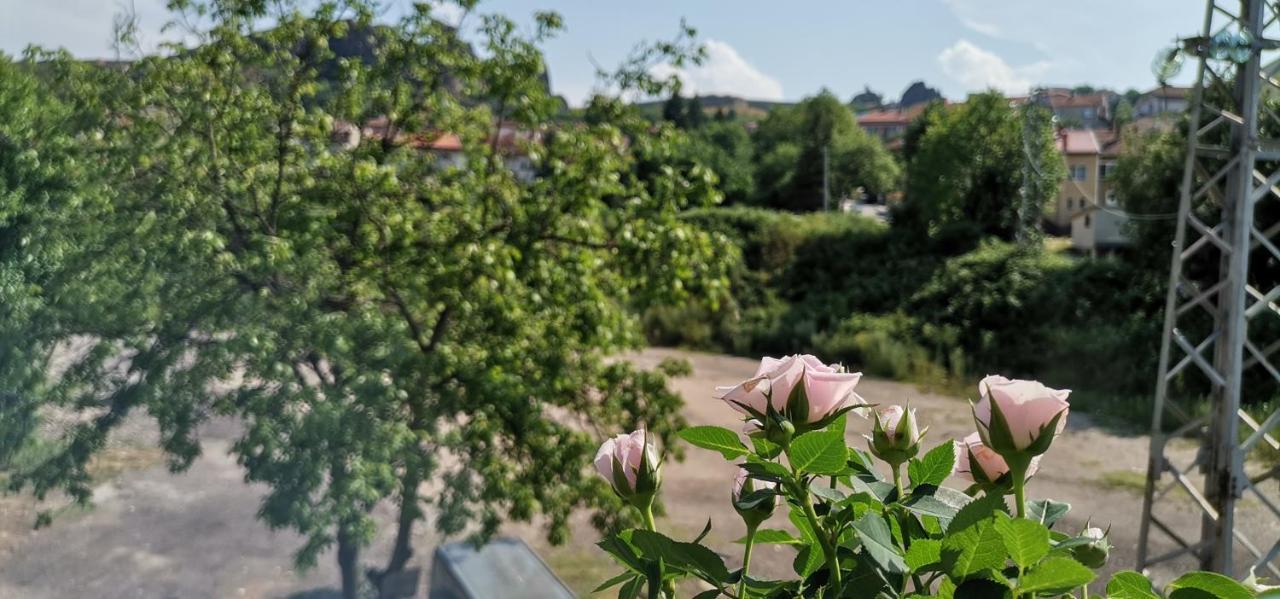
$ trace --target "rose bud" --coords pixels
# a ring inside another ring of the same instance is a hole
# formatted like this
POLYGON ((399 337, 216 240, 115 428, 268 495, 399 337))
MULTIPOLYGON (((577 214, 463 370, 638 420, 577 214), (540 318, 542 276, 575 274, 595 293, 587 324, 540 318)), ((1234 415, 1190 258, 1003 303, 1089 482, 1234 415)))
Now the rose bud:
POLYGON ((875 409, 872 435, 867 437, 872 454, 896 468, 916 456, 919 450, 920 442, 927 430, 919 430, 914 408, 904 408, 897 405, 889 405, 875 409))
POLYGON ((776 483, 758 480, 751 478, 747 470, 739 468, 733 484, 732 499, 735 509, 742 518, 748 527, 753 529, 772 515, 777 504, 776 483))
POLYGON ((1068 402, 1069 390, 1054 390, 1036 381, 1012 380, 995 374, 983 379, 979 385, 981 399, 973 408, 975 420, 984 444, 1007 458, 1017 452, 1027 456, 1037 456, 1046 452, 1052 441, 1065 428, 1069 406, 1068 402))
POLYGON ((1092 569, 1102 568, 1106 563, 1112 547, 1108 539, 1108 533, 1096 527, 1088 527, 1081 533, 1081 537, 1090 539, 1089 543, 1072 548, 1071 552, 1074 559, 1080 563, 1092 569))
MULTIPOLYGON (((999 454, 984 444, 978 433, 972 433, 956 445, 956 474, 979 485, 986 487, 1005 485, 1010 467, 999 454)), ((1037 471, 1039 458, 1038 456, 1031 459, 1027 472, 1028 479, 1037 471)))
POLYGON ((605 441, 598 450, 594 462, 597 470, 604 479, 609 482, 617 494, 641 509, 651 504, 661 483, 661 464, 655 446, 650 442, 644 429, 640 429, 629 434, 620 434, 605 441))

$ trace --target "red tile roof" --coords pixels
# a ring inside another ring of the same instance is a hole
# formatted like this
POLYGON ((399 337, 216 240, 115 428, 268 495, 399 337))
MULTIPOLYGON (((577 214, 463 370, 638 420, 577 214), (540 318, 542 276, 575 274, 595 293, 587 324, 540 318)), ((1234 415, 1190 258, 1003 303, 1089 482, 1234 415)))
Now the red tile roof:
POLYGON ((1048 99, 1051 106, 1055 108, 1088 107, 1107 106, 1109 102, 1108 94, 1100 93, 1082 94, 1064 96, 1056 94, 1049 95, 1048 99))
POLYGON ((929 104, 923 103, 914 105, 905 109, 874 110, 858 116, 857 121, 860 126, 895 125, 908 125, 922 114, 929 104))

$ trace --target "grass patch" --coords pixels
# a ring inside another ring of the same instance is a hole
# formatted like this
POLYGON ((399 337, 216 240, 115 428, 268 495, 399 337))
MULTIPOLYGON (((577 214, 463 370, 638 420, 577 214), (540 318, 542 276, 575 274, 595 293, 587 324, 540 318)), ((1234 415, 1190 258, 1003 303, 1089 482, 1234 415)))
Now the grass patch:
MULTIPOLYGON (((594 545, 589 548, 567 546, 557 547, 546 550, 545 557, 547 564, 553 571, 578 597, 592 597, 591 592, 601 583, 622 571, 622 567, 617 565, 602 551, 596 549, 594 545)), ((616 588, 610 590, 613 594, 617 593, 616 588)))
POLYGON ((1140 494, 1145 491, 1146 479, 1146 474, 1127 470, 1114 470, 1105 472, 1098 481, 1101 485, 1107 488, 1123 490, 1140 494))
POLYGON ((163 451, 159 448, 139 445, 135 446, 127 446, 111 447, 93 457, 87 467, 89 475, 95 482, 99 483, 111 480, 127 471, 144 469, 160 464, 163 460, 163 451))

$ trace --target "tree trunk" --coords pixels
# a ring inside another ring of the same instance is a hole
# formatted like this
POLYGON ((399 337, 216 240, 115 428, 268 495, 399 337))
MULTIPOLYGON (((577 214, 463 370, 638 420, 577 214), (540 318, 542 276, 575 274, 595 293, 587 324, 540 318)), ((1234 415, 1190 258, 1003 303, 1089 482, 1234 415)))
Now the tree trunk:
POLYGON ((421 482, 421 473, 419 468, 410 465, 406 470, 402 479, 402 486, 397 533, 392 553, 383 575, 393 574, 402 571, 413 554, 412 545, 412 537, 413 525, 423 515, 419 503, 418 488, 421 482))
POLYGON ((358 599, 358 588, 360 579, 357 572, 359 555, 359 546, 351 536, 348 528, 344 525, 340 525, 337 537, 338 553, 337 557, 341 575, 343 599, 358 599))

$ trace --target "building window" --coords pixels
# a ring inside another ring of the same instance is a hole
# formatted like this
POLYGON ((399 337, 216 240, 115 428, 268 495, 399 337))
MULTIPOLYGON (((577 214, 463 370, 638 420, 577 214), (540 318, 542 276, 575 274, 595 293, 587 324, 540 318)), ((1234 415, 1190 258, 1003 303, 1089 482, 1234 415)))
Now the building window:
POLYGON ((1067 207, 1069 210, 1074 208, 1074 198, 1068 198, 1067 203, 1067 207))
POLYGON ((1086 228, 1090 228, 1091 226, 1091 220, 1090 215, 1085 215, 1084 222, 1085 229, 1086 228))
POLYGON ((1115 163, 1102 163, 1099 170, 1101 179, 1109 179, 1114 172, 1115 167, 1115 163))
POLYGON ((1071 179, 1075 181, 1083 181, 1087 180, 1087 168, 1083 165, 1073 165, 1071 168, 1071 179))
POLYGON ((1087 120, 1089 119, 1093 119, 1095 115, 1094 109, 1090 108, 1085 108, 1083 111, 1083 118, 1087 120))

